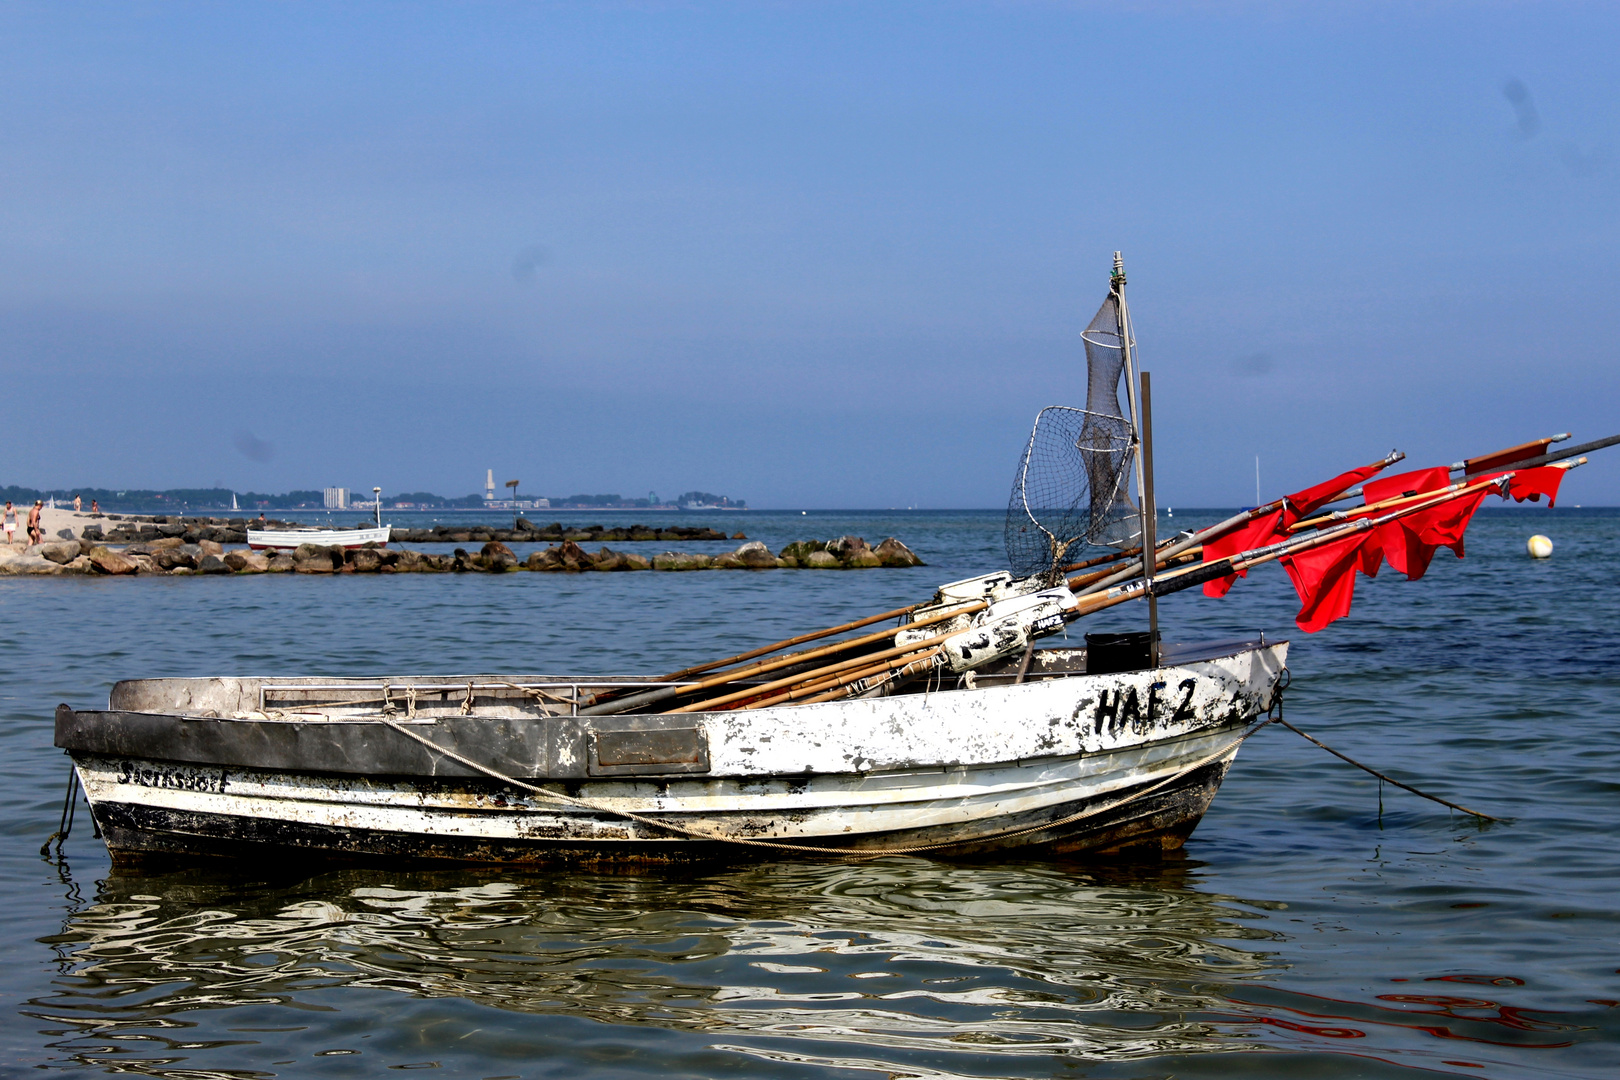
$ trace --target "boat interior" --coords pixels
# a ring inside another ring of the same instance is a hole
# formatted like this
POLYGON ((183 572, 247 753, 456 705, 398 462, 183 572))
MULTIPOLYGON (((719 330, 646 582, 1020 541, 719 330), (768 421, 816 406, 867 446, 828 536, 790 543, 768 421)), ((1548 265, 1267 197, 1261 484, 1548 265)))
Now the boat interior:
MULTIPOLYGON (((534 718, 575 715, 583 708, 654 689, 681 688, 681 692, 646 706, 623 710, 627 713, 661 713, 718 691, 641 676, 479 675, 449 676, 389 676, 373 678, 283 677, 159 678, 121 681, 114 686, 108 702, 111 711, 192 716, 204 718, 314 722, 384 717, 402 721, 426 721, 443 717, 534 718)), ((882 683, 851 696, 882 696, 972 689, 1147 669, 1146 633, 1138 635, 1108 635, 1116 640, 1076 648, 1061 644, 1029 651, 1027 668, 1021 652, 961 674, 938 667, 911 678, 882 683)), ((1269 644, 1261 639, 1162 645, 1160 666, 1171 667, 1231 656, 1269 644)), ((726 684, 728 690, 762 685, 794 671, 789 667, 726 684)), ((746 708, 746 698, 723 707, 746 708)))

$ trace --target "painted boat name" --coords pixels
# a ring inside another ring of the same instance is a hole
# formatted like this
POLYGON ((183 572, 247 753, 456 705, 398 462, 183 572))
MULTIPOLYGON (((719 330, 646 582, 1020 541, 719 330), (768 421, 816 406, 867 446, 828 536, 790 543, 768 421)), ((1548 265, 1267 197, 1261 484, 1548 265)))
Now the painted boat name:
MULTIPOLYGON (((1145 710, 1134 685, 1110 692, 1105 689, 1099 692, 1094 718, 1096 734, 1117 734, 1128 730, 1137 734, 1144 734, 1155 724, 1155 713, 1162 711, 1158 694, 1165 684, 1155 683, 1148 688, 1145 710)), ((1196 720, 1196 711, 1192 703, 1196 682, 1196 678, 1186 678, 1179 683, 1180 698, 1168 719, 1168 723, 1190 723, 1196 720)))
POLYGON ((161 769, 137 766, 130 761, 120 761, 118 782, 152 788, 167 788, 194 791, 223 793, 226 789, 228 773, 223 770, 217 772, 185 769, 161 769))

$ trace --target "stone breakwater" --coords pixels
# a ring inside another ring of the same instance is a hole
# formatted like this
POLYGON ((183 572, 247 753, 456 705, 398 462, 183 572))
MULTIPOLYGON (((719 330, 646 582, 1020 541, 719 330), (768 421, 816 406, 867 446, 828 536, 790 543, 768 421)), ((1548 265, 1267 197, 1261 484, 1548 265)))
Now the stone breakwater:
POLYGON ((292 551, 225 550, 221 542, 204 538, 190 543, 176 535, 114 548, 90 539, 60 541, 21 549, 0 545, 0 574, 185 575, 189 574, 334 573, 581 572, 801 569, 855 569, 926 565, 900 541, 890 537, 873 548, 861 537, 845 536, 829 541, 795 541, 774 554, 762 542, 754 541, 718 555, 666 552, 650 557, 603 547, 592 554, 571 539, 534 552, 521 561, 502 540, 486 541, 476 554, 459 547, 449 555, 371 546, 353 549, 305 543, 292 551))
MULTIPOLYGON (((727 534, 711 528, 686 526, 650 527, 638 524, 610 529, 600 525, 567 528, 560 523, 538 526, 520 517, 511 529, 479 525, 440 525, 424 529, 393 528, 390 539, 399 543, 457 543, 573 541, 583 543, 728 540, 727 534)), ((210 541, 221 544, 246 544, 248 528, 257 527, 256 521, 245 518, 170 516, 130 517, 107 515, 105 526, 96 521, 82 527, 77 538, 106 543, 147 543, 176 538, 188 544, 210 541)), ((299 528, 296 522, 268 520, 265 527, 272 529, 299 528)), ((746 536, 737 532, 728 539, 745 540, 746 536)), ((369 521, 360 521, 356 527, 372 527, 369 521)))
POLYGON ((394 528, 390 536, 393 541, 404 543, 562 542, 567 541, 584 544, 615 542, 706 541, 747 540, 743 533, 728 534, 711 528, 674 526, 655 528, 638 524, 610 529, 598 524, 582 527, 565 527, 560 522, 538 527, 524 518, 518 518, 511 529, 474 525, 439 525, 429 529, 394 528))

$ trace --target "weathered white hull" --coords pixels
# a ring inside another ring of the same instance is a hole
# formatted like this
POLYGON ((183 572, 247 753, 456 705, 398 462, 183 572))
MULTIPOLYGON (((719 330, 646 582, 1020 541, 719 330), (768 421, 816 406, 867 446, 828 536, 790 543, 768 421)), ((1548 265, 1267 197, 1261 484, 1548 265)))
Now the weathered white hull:
MULTIPOLYGON (((1147 671, 1110 675, 1040 674, 1027 683, 738 712, 610 717, 551 716, 537 695, 503 697, 493 688, 556 685, 519 678, 417 681, 406 728, 519 783, 504 782, 424 747, 377 718, 338 708, 298 714, 263 706, 278 695, 339 697, 337 689, 296 680, 168 680, 120 685, 113 705, 137 706, 186 692, 193 714, 58 711, 58 743, 70 749, 99 825, 115 853, 238 853, 276 848, 342 855, 528 862, 560 858, 654 860, 770 852, 727 843, 740 839, 849 851, 933 849, 955 855, 1040 844, 1058 851, 1178 846, 1204 813, 1237 750, 1236 737, 1270 703, 1287 648, 1282 643, 1147 671), (587 805, 562 805, 520 785, 564 794, 587 805), (459 715, 468 699, 480 715, 459 715), (226 712, 212 705, 260 705, 226 712)), ((342 684, 357 698, 365 686, 342 684)), ((386 700, 402 697, 395 681, 386 700)))
POLYGON ((391 525, 374 528, 342 530, 299 529, 295 530, 247 530, 247 540, 250 548, 256 550, 279 549, 292 550, 303 544, 312 544, 350 548, 360 548, 372 543, 386 548, 391 532, 391 525))

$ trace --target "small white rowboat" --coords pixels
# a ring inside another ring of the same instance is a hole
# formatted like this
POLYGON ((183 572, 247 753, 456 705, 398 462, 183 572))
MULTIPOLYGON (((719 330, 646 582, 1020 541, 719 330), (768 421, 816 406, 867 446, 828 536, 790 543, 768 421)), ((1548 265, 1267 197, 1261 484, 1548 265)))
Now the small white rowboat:
POLYGON ((1287 643, 1237 642, 1213 647, 1166 647, 1160 668, 1087 675, 1085 649, 1037 649, 1026 677, 1018 675, 1018 658, 885 696, 717 712, 579 716, 577 703, 608 688, 659 685, 633 679, 493 676, 337 680, 312 678, 149 679, 117 683, 106 711, 57 710, 55 742, 69 752, 107 845, 118 860, 155 854, 306 855, 528 863, 554 860, 656 862, 794 851, 966 855, 1033 846, 1059 852, 1176 848, 1198 824, 1253 722, 1271 707, 1285 663, 1287 643))
POLYGON ((317 529, 247 530, 247 541, 250 548, 255 550, 278 549, 294 549, 303 544, 360 548, 372 543, 385 548, 392 532, 390 525, 370 528, 343 530, 317 529))

